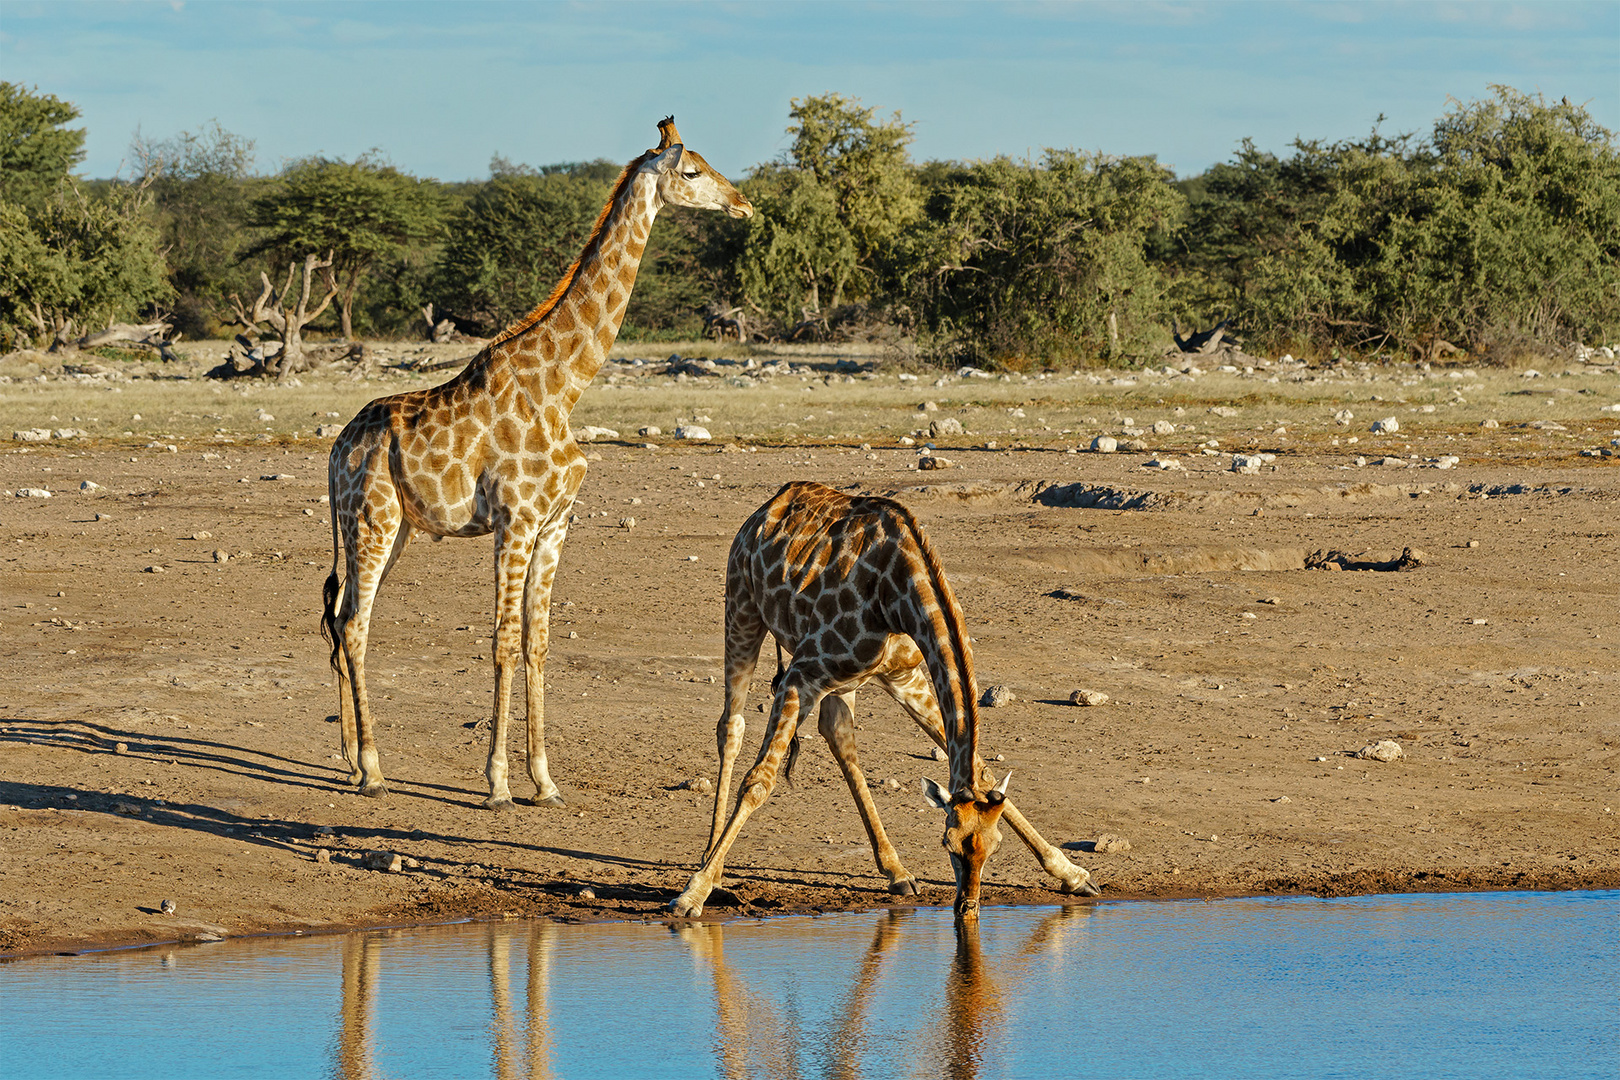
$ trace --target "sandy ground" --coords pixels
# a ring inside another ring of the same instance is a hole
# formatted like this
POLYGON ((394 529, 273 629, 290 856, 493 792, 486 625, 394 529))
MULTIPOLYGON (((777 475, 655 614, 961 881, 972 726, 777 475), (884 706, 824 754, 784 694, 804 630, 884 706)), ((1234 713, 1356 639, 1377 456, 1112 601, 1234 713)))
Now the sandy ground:
MULTIPOLYGON (((1448 471, 1347 469, 1348 453, 1281 454, 1276 468, 1248 477, 1182 446, 1183 472, 1144 470, 1145 454, 1065 454, 1066 445, 988 451, 963 438, 950 472, 917 473, 914 451, 888 443, 754 448, 599 442, 558 576, 548 677, 548 750, 568 808, 482 811, 490 692, 491 546, 487 539, 414 544, 382 591, 369 662, 389 797, 372 801, 346 791, 317 602, 331 559, 322 438, 151 448, 137 438, 56 443, 0 455, 0 487, 49 487, 55 498, 6 498, 0 564, 0 955, 516 913, 571 919, 656 919, 687 880, 708 834, 709 798, 682 785, 715 773, 724 556, 736 527, 786 479, 809 478, 902 498, 929 528, 969 618, 981 686, 1007 685, 1017 700, 983 712, 981 750, 1014 773, 1011 795, 1035 825, 1104 883, 1104 898, 1619 886, 1620 643, 1620 476, 1615 461, 1529 447, 1515 430, 1510 455, 1477 452, 1448 471), (1423 565, 1407 571, 1304 569, 1319 549, 1383 560, 1418 549, 1423 565), (362 868, 363 853, 382 850, 413 861, 396 873, 362 868), (1387 738, 1405 754, 1388 764, 1351 755, 1387 738), (1100 708, 1067 703, 1080 687, 1110 696, 1100 708), (1129 841, 1129 851, 1091 850, 1107 834, 1129 841)), ((794 787, 780 788, 744 831, 709 916, 862 908, 889 903, 849 795, 825 746, 810 735, 794 787)), ((878 691, 858 699, 862 758, 892 838, 932 904, 949 902, 951 872, 918 779, 942 773, 921 733, 878 691)), ((1043 872, 1011 836, 990 865, 986 903, 1057 903, 1043 872)), ((765 719, 750 706, 750 759, 765 719)))

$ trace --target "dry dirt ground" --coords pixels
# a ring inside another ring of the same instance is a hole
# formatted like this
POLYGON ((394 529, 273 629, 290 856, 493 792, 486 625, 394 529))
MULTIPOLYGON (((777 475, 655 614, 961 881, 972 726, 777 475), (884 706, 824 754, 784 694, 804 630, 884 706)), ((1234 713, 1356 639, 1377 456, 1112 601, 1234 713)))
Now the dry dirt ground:
MULTIPOLYGON (((915 452, 888 435, 791 445, 598 442, 557 578, 548 679, 547 746, 568 808, 484 811, 492 576, 488 539, 413 544, 382 591, 368 660, 389 797, 370 801, 346 790, 317 602, 332 558, 323 459, 330 440, 305 433, 160 445, 115 433, 0 452, 0 649, 0 955, 516 913, 571 919, 657 919, 688 877, 707 837, 709 798, 683 785, 716 770, 724 553, 737 526, 784 481, 800 477, 898 497, 919 514, 942 556, 974 633, 979 685, 1007 685, 1016 700, 982 712, 981 750, 1014 773, 1011 795, 1034 824, 1104 884, 1104 898, 1620 886, 1620 656, 1620 468, 1540 433, 1506 424, 1449 470, 1353 468, 1354 447, 1276 445, 1278 459, 1257 475, 1240 475, 1189 436, 1161 438, 1185 469, 1144 469, 1149 453, 1071 454, 1077 435, 991 451, 971 435, 949 440, 953 471, 918 473, 915 452), (1402 572, 1304 567, 1317 550, 1375 563, 1412 548, 1423 564, 1402 572), (362 868, 363 853, 382 850, 413 860, 397 873, 362 868), (1406 755, 1388 764, 1351 755, 1387 738, 1406 755), (1098 708, 1067 703, 1081 687, 1109 695, 1098 708), (1092 851, 1105 833, 1129 840, 1129 851, 1092 851)), ((888 903, 851 800, 825 746, 809 731, 794 786, 779 789, 743 832, 711 916, 869 907, 888 903)), ((924 738, 881 693, 858 698, 862 758, 891 836, 931 903, 949 902, 950 870, 918 778, 941 773, 924 738)), ((987 903, 1055 903, 1042 872, 1011 835, 988 869, 987 903)), ((750 760, 765 718, 750 705, 750 760)))

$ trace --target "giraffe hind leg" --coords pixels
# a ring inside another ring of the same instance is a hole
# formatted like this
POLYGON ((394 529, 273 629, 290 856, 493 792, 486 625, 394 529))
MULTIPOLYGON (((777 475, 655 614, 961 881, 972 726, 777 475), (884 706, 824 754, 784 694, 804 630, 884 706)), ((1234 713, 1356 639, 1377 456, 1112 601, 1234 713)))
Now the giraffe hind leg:
POLYGON ((735 761, 743 742, 746 724, 743 713, 747 692, 757 666, 759 651, 767 632, 755 609, 751 604, 734 597, 728 597, 726 617, 725 680, 725 699, 722 714, 717 724, 716 737, 720 768, 717 776, 710 836, 704 852, 705 858, 714 850, 729 808, 730 788, 735 761))
POLYGON ((878 868, 889 880, 888 892, 897 895, 916 895, 919 891, 915 878, 905 869, 882 824, 874 801, 860 766, 853 736, 854 718, 846 696, 828 695, 821 704, 819 727, 841 769, 859 810, 878 868))
POLYGON ((347 617, 341 619, 344 660, 348 668, 355 723, 355 760, 359 773, 357 781, 359 794, 379 799, 388 793, 375 740, 373 719, 368 698, 365 664, 370 619, 377 592, 408 543, 412 529, 399 518, 376 514, 369 530, 356 529, 353 543, 349 547, 349 581, 344 598, 347 617))

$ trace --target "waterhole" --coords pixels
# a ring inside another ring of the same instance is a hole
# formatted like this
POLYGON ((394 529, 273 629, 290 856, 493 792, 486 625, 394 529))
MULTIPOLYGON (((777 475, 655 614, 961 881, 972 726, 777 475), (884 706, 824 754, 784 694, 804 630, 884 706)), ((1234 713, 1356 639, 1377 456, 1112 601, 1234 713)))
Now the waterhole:
POLYGON ((6 1077, 305 1077, 1088 1077, 1612 1077, 1620 1074, 1614 991, 1620 972, 1620 891, 1264 899, 985 909, 977 932, 957 932, 947 910, 917 909, 733 923, 565 925, 517 921, 258 940, 18 961, 0 967, 0 1044, 6 1077))

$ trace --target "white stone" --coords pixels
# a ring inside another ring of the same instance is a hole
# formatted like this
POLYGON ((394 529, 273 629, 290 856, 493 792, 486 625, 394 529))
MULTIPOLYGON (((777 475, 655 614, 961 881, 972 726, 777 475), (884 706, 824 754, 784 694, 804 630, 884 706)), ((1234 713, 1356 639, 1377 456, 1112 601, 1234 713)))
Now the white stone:
POLYGON ((579 428, 574 429, 574 434, 577 441, 586 442, 592 442, 600 438, 616 439, 620 436, 616 430, 604 427, 586 425, 579 428))
POLYGON ((1114 453, 1118 447, 1118 442, 1113 436, 1099 435, 1092 440, 1090 447, 1092 451, 1100 453, 1114 453))
POLYGON ((47 427, 14 431, 13 436, 14 441, 29 442, 43 442, 51 440, 51 431, 47 427))
POLYGON ((960 420, 954 417, 948 417, 930 422, 929 433, 931 437, 937 437, 945 435, 961 435, 965 433, 960 420))
POLYGON ((692 425, 677 425, 673 437, 679 440, 692 440, 697 441, 708 440, 712 438, 711 433, 705 428, 694 424, 692 425))
POLYGON ((1403 751, 1399 744, 1391 740, 1382 740, 1376 743, 1366 746, 1356 752, 1355 757, 1366 760, 1376 760, 1382 762, 1388 762, 1399 759, 1405 756, 1403 751))
POLYGON ((1392 416, 1374 421, 1369 430, 1374 433, 1394 433, 1400 431, 1400 426, 1397 418, 1392 416))
POLYGON ((638 431, 638 435, 642 437, 649 437, 658 436, 662 434, 661 428, 655 425, 642 426, 638 431))
POLYGON ((80 489, 82 491, 90 492, 102 490, 102 485, 90 480, 85 480, 81 482, 80 489))
POLYGON ((1165 420, 1156 420, 1152 426, 1152 430, 1155 435, 1164 436, 1174 434, 1176 430, 1175 426, 1172 422, 1165 420))
POLYGON ((1231 469, 1234 473, 1256 474, 1264 463, 1263 457, 1259 455, 1234 454, 1231 469))
POLYGON ((29 498, 51 498, 52 494, 48 489, 38 488, 23 488, 16 491, 16 497, 29 498))
POLYGON ((1333 414, 1334 421, 1340 426, 1347 426, 1354 418, 1354 413, 1348 409, 1341 409, 1333 414))
POLYGON ((1080 706, 1093 707, 1104 705, 1109 701, 1109 696, 1099 691, 1084 689, 1077 689, 1070 694, 1069 703, 1080 706))
POLYGON ((1101 834, 1094 843, 1093 850, 1095 854, 1111 854, 1129 852, 1132 847, 1131 843, 1125 838, 1112 834, 1101 834))
POLYGON ((1157 469, 1167 471, 1174 471, 1176 470, 1185 471, 1184 466, 1175 458, 1156 458, 1144 463, 1144 467, 1157 469))

